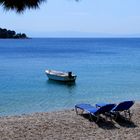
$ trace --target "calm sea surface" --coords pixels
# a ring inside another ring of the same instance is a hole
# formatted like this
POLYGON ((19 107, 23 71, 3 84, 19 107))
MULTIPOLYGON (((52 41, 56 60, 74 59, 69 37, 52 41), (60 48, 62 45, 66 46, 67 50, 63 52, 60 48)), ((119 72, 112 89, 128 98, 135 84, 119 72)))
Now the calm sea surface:
POLYGON ((140 39, 74 39, 38 39, 16 40, 0 40, 0 115, 13 115, 27 113, 52 111, 70 108, 74 108, 74 105, 78 103, 89 103, 94 104, 98 102, 118 102, 124 100, 133 100, 140 101, 140 39), (66 71, 73 71, 77 76, 76 83, 72 85, 60 83, 48 80, 45 74, 45 69, 52 69, 66 71))

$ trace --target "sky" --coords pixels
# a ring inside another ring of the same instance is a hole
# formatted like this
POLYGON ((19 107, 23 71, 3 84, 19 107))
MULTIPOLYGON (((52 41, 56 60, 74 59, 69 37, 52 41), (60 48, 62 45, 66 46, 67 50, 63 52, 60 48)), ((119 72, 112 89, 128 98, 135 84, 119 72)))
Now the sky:
POLYGON ((28 9, 22 14, 18 14, 14 11, 5 11, 0 5, 0 27, 9 29, 14 30, 17 32, 25 33, 31 37, 140 37, 140 0, 80 0, 78 3, 73 0, 48 0, 40 5, 40 9, 32 10, 34 9, 28 10, 28 9))

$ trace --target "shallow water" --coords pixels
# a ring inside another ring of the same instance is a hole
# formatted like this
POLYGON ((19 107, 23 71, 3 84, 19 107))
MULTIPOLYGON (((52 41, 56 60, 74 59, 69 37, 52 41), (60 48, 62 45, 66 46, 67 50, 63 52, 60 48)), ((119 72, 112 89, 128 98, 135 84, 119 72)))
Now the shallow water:
POLYGON ((94 104, 98 102, 118 102, 124 100, 140 100, 140 39, 89 39, 75 39, 71 38, 63 39, 57 39, 38 39, 16 40, 0 40, 0 115, 11 115, 27 113, 58 110, 70 108, 74 108, 75 104, 85 102, 94 104), (46 68, 65 71, 73 71, 77 76, 76 83, 71 85, 48 80, 44 72, 46 68))

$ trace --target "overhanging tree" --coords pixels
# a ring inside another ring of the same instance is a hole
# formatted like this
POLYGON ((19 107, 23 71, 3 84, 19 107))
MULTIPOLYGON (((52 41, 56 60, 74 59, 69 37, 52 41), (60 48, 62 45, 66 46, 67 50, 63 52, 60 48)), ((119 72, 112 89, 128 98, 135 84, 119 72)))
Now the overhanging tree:
MULTIPOLYGON (((48 0, 0 0, 0 5, 1 5, 7 10, 14 10, 19 13, 23 12, 26 8, 30 9, 34 9, 39 8, 39 6, 42 2, 46 2, 48 0)), ((80 0, 76 0, 74 1, 78 1, 80 0)))

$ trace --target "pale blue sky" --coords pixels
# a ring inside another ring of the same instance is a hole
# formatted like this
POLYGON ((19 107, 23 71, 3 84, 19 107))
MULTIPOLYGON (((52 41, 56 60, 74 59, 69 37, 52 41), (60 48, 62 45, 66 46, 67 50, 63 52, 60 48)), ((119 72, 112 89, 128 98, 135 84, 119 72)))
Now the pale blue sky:
POLYGON ((0 27, 3 28, 12 29, 18 32, 24 32, 28 35, 32 37, 85 37, 94 37, 123 36, 140 36, 140 0, 80 0, 80 2, 76 2, 73 0, 48 0, 48 2, 41 4, 40 9, 34 10, 27 10, 22 14, 16 14, 15 12, 11 11, 6 12, 1 6, 0 9, 0 27))

